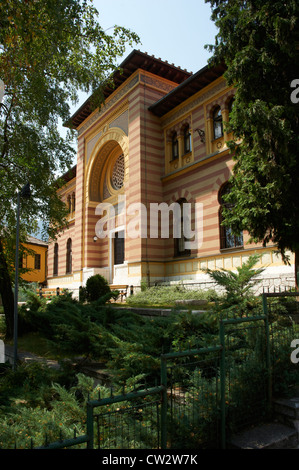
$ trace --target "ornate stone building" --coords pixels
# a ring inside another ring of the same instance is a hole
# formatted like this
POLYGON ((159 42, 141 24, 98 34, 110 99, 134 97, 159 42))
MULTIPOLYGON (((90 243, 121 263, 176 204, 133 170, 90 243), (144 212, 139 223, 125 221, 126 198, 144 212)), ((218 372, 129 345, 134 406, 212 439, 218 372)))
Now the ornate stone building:
POLYGON ((114 74, 114 87, 104 87, 105 102, 100 109, 92 110, 90 97, 72 116, 71 123, 78 131, 78 149, 76 166, 65 176, 65 185, 60 192, 70 211, 69 227, 56 241, 49 244, 48 255, 48 286, 77 289, 92 275, 100 272, 111 284, 139 285, 142 280, 152 283, 178 281, 203 283, 208 280, 202 269, 207 267, 233 269, 243 263, 254 252, 261 253, 261 264, 266 267, 263 282, 265 286, 272 284, 294 284, 293 267, 284 265, 280 257, 275 254, 275 247, 249 244, 247 232, 235 236, 221 225, 221 210, 224 203, 222 196, 229 188, 228 182, 234 162, 226 144, 230 137, 225 131, 230 109, 233 103, 234 88, 228 87, 223 77, 224 67, 205 67, 194 74, 139 51, 133 51, 120 66, 122 71, 114 74), (187 218, 190 234, 182 229, 187 218), (174 216, 173 207, 179 208, 179 219, 174 216), (162 224, 170 230, 164 234, 162 224), (182 230, 175 232, 178 225, 182 230))

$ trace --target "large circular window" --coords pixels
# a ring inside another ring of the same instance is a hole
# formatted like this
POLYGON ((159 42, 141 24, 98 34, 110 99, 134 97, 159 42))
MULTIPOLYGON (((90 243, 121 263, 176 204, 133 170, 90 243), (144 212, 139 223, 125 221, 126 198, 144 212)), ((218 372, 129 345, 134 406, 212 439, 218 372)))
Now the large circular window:
POLYGON ((111 184, 114 190, 118 190, 122 188, 124 181, 124 156, 122 153, 116 160, 112 170, 111 177, 111 184))

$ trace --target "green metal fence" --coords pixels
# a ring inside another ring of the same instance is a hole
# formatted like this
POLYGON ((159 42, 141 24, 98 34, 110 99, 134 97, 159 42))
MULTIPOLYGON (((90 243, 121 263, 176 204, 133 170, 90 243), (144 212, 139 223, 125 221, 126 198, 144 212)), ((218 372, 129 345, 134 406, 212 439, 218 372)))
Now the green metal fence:
POLYGON ((95 447, 103 449, 159 449, 161 446, 160 421, 161 411, 161 394, 163 391, 163 386, 159 386, 151 388, 137 391, 114 397, 107 398, 97 401, 88 402, 90 413, 88 424, 90 436, 95 430, 94 441, 95 447), (92 424, 95 423, 94 430, 92 424))
POLYGON ((267 420, 270 414, 271 396, 270 357, 269 327, 266 315, 222 320, 220 324, 220 340, 222 345, 221 376, 222 397, 221 412, 222 446, 225 446, 228 435, 239 431, 243 428, 256 423, 263 419, 267 420))
POLYGON ((290 363, 289 358, 282 360, 282 354, 289 355, 291 342, 299 333, 293 319, 299 314, 298 292, 290 294, 263 294, 263 311, 254 315, 219 319, 219 332, 218 343, 208 347, 161 355, 161 385, 92 401, 87 402, 87 435, 47 445, 43 448, 61 448, 84 443, 88 448, 111 449, 132 449, 225 448, 231 434, 237 432, 245 427, 270 418, 273 393, 279 393, 283 374, 294 374, 290 382, 295 383, 298 378, 298 366, 291 365, 285 370, 285 364, 290 363), (279 369, 281 363, 284 369, 279 369))
POLYGON ((298 364, 293 364, 290 359, 291 349, 291 342, 295 339, 299 338, 299 291, 281 292, 267 293, 263 294, 263 310, 269 321, 270 351, 270 356, 271 366, 270 370, 271 378, 271 393, 273 397, 277 397, 281 395, 285 395, 289 393, 290 383, 297 387, 299 384, 299 369, 298 364))
POLYGON ((163 414, 162 425, 162 444, 164 448, 206 448, 218 446, 220 441, 220 364, 222 346, 218 346, 168 354, 161 357, 161 380, 164 387, 162 408, 163 414))

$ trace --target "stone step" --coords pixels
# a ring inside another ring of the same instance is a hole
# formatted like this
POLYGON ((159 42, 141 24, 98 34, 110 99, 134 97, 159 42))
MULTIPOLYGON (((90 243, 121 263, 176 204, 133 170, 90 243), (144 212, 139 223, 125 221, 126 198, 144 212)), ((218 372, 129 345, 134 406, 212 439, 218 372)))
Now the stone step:
POLYGON ((281 423, 294 427, 299 432, 299 396, 297 397, 278 399, 273 402, 274 413, 277 418, 281 423))
POLYGON ((254 427, 244 431, 232 437, 230 441, 230 447, 236 449, 293 449, 298 448, 298 432, 293 428, 280 423, 268 423, 263 425, 254 427))

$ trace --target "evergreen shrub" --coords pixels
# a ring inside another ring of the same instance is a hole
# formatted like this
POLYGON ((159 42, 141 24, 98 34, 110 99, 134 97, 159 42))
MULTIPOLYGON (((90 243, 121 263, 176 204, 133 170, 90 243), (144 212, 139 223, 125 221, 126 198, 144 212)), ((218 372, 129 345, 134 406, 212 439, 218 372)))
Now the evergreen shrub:
POLYGON ((95 301, 102 297, 110 292, 111 292, 108 282, 104 277, 98 274, 88 278, 86 284, 86 300, 89 302, 95 301))

